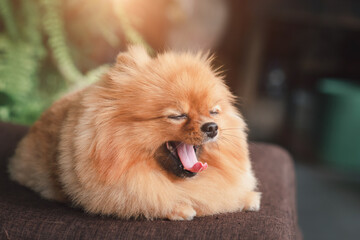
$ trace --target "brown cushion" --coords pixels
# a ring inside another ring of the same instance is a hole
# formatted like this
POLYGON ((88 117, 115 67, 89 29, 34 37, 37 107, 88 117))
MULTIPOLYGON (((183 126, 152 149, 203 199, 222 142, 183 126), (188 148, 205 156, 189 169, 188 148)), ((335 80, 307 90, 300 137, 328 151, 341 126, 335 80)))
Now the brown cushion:
POLYGON ((7 160, 13 153, 17 143, 26 132, 26 127, 10 124, 0 123, 0 239, 138 239, 253 239, 300 239, 301 235, 298 230, 295 200, 295 190, 294 169, 292 160, 288 153, 276 146, 258 143, 250 144, 250 148, 255 174, 258 178, 260 183, 259 189, 263 194, 261 210, 257 212, 243 212, 223 214, 214 216, 196 218, 192 221, 177 222, 165 220, 121 220, 109 217, 94 216, 62 204, 42 199, 36 193, 9 180, 6 170, 7 160))

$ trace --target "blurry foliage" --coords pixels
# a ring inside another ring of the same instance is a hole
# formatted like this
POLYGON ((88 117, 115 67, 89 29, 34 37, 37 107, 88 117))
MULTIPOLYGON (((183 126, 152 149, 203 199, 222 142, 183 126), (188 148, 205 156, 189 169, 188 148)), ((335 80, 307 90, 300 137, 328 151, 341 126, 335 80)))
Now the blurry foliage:
MULTIPOLYGON (((71 88, 77 88, 95 81, 109 66, 103 65, 84 74, 76 67, 70 53, 76 52, 76 49, 69 49, 64 28, 64 21, 61 14, 61 0, 0 0, 0 120, 26 124, 31 124, 38 118, 42 111, 63 93, 71 88)), ((119 10, 119 18, 123 20, 122 24, 124 33, 130 43, 144 43, 143 39, 129 24, 124 13, 119 10)))
POLYGON ((0 35, 0 119, 7 121, 11 120, 21 123, 28 123, 34 121, 38 114, 39 109, 43 109, 47 103, 39 97, 43 95, 38 86, 39 82, 37 81, 41 63, 46 56, 46 51, 42 42, 42 34, 40 29, 39 7, 32 3, 32 1, 23 0, 21 8, 17 12, 18 16, 15 16, 13 9, 14 5, 8 0, 0 0, 0 11, 5 30, 0 35), (21 28, 19 26, 21 21, 21 28))

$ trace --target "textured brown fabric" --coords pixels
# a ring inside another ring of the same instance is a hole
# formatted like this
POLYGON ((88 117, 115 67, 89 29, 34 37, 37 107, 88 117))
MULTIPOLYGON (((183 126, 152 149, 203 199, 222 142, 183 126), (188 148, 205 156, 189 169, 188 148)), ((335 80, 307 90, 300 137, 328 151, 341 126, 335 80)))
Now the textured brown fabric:
POLYGON ((264 239, 301 239, 301 235, 298 230, 295 200, 295 184, 293 163, 290 156, 283 150, 276 146, 265 144, 250 144, 250 150, 255 172, 260 182, 260 190, 263 194, 261 210, 257 212, 243 212, 217 215, 208 217, 196 218, 192 221, 175 222, 164 220, 149 221, 145 220, 121 220, 108 217, 92 216, 81 211, 62 204, 42 199, 34 192, 9 180, 6 171, 6 166, 8 159, 13 153, 17 143, 26 132, 28 128, 0 122, 0 239, 133 239, 264 239))

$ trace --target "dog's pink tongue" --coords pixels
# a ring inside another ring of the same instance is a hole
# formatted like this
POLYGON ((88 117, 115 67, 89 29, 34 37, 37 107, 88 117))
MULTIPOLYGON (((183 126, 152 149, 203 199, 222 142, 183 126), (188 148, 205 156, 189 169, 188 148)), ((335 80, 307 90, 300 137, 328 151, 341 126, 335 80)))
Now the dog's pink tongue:
POLYGON ((204 163, 204 164, 198 161, 194 150, 193 145, 189 145, 184 143, 181 143, 177 148, 177 152, 182 163, 185 169, 192 172, 200 172, 204 170, 208 167, 207 163, 204 163))

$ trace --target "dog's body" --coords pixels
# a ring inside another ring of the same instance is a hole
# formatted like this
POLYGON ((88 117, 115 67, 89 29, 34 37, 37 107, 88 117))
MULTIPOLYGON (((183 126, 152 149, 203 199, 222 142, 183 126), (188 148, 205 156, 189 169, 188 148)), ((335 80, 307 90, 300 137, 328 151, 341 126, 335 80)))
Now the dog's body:
POLYGON ((168 218, 174 220, 191 219, 195 216, 201 216, 243 210, 258 210, 260 206, 260 193, 256 191, 256 180, 252 172, 245 131, 246 125, 232 104, 233 98, 220 77, 213 73, 210 67, 210 60, 200 55, 166 53, 151 59, 142 48, 134 47, 127 52, 119 55, 116 64, 102 80, 82 90, 69 94, 53 104, 32 127, 26 137, 22 140, 9 164, 9 171, 12 179, 38 192, 45 198, 60 201, 69 201, 88 212, 116 216, 122 218, 144 216, 149 219, 156 218, 168 218))

